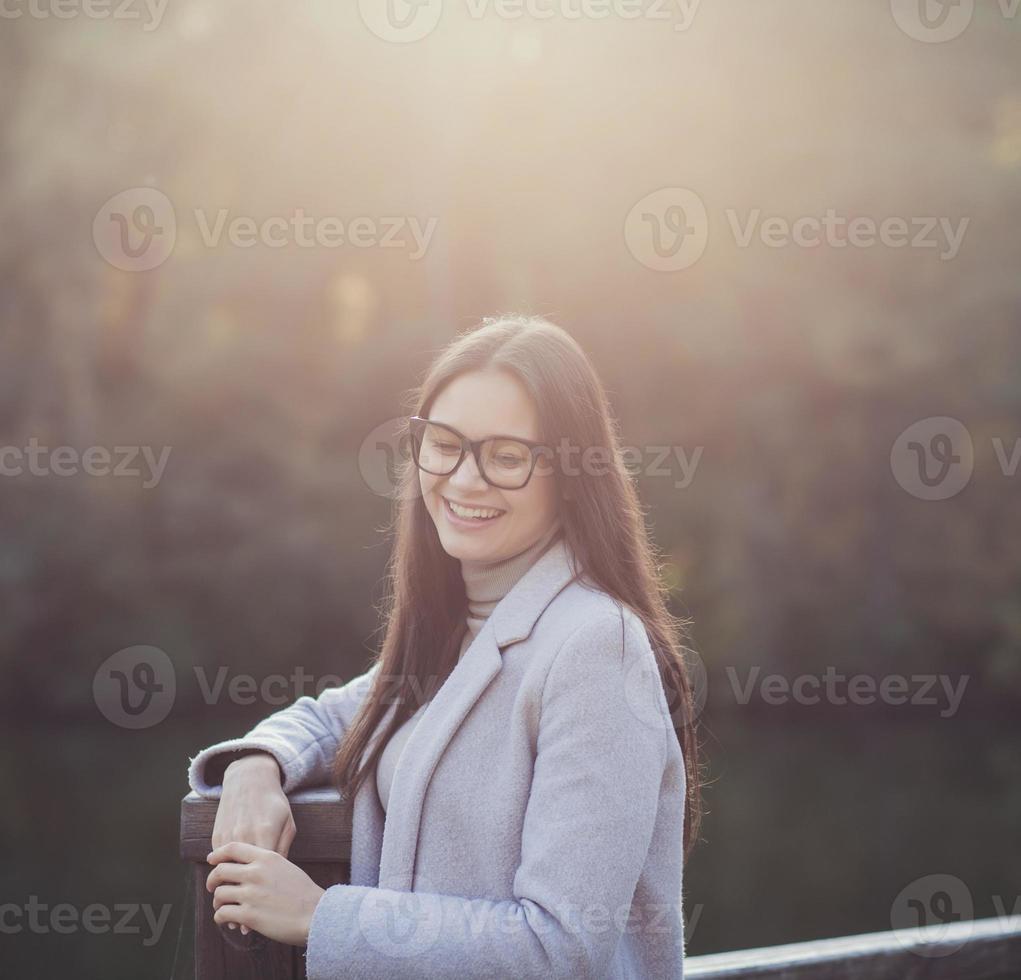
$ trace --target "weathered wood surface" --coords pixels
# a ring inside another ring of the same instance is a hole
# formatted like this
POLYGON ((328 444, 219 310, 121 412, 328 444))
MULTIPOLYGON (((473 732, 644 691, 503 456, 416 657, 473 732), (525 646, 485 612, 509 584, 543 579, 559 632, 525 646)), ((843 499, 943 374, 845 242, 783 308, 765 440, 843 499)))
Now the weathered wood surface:
MULTIPOLYGON (((350 860, 351 833, 350 807, 342 804, 337 792, 327 787, 294 792, 289 798, 296 826, 297 834, 289 854, 290 859, 296 863, 313 862, 345 862, 350 860)), ((183 799, 181 806, 181 825, 180 856, 186 860, 203 862, 211 849, 211 838, 218 800, 205 799, 192 792, 183 799)))
MULTIPOLYGON (((212 848, 211 839, 218 802, 190 793, 181 803, 180 855, 191 864, 195 902, 194 949, 196 980, 305 980, 304 950, 268 940, 257 933, 242 936, 239 931, 222 928, 213 921, 212 895, 205 888, 206 879, 212 868, 204 861, 212 848)), ((351 835, 350 810, 332 789, 302 790, 289 796, 297 833, 288 857, 299 865, 323 888, 349 881, 351 835)))
MULTIPOLYGON (((693 957, 686 960, 685 980, 1021 980, 1021 915, 910 930, 878 933, 693 957)), ((269 941, 255 933, 247 937, 220 928, 212 920, 212 897, 205 889, 205 879, 211 869, 205 864, 218 802, 190 794, 181 803, 180 856, 193 865, 195 896, 195 959, 197 980, 304 980, 304 950, 269 941)), ((349 880, 351 836, 350 809, 331 788, 299 791, 289 797, 298 833, 289 854, 322 888, 349 880)))

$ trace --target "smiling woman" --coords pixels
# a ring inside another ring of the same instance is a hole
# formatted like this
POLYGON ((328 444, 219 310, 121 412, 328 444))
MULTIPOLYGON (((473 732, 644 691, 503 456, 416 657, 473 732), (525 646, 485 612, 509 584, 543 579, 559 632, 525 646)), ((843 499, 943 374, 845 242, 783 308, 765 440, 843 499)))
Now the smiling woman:
POLYGON ((431 405, 429 422, 419 417, 412 418, 412 450, 419 471, 422 496, 446 554, 462 560, 492 560, 518 553, 558 516, 554 473, 546 471, 533 478, 538 451, 540 419, 526 388, 511 373, 497 368, 468 371, 449 382, 431 405), (481 435, 472 440, 460 433, 464 430, 481 435))
POLYGON ((193 759, 188 777, 197 793, 221 797, 209 859, 216 920, 306 948, 308 977, 321 980, 350 976, 681 977, 683 972, 682 866, 699 827, 699 776, 691 686, 679 648, 678 623, 667 611, 657 566, 603 387, 587 357, 564 330, 540 318, 507 317, 462 334, 441 353, 417 393, 408 426, 412 449, 400 478, 383 647, 370 669, 343 687, 304 698, 262 722, 245 737, 209 747, 193 759), (351 882, 322 889, 286 857, 295 833, 286 794, 331 777, 352 805, 351 882), (553 444, 584 450, 599 446, 615 464, 600 469, 547 466, 553 444))

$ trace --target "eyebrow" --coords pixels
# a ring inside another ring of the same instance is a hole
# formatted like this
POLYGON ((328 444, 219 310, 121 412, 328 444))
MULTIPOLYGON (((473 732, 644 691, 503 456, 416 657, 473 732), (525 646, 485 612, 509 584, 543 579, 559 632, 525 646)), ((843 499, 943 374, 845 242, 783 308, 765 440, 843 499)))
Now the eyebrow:
MULTIPOLYGON (((506 439, 524 443, 525 444, 533 444, 537 441, 520 436, 503 433, 497 433, 481 437, 479 440, 470 440, 475 442, 493 439, 506 439)), ((427 420, 444 426, 452 430, 467 439, 468 437, 453 425, 436 418, 430 418, 427 420)))

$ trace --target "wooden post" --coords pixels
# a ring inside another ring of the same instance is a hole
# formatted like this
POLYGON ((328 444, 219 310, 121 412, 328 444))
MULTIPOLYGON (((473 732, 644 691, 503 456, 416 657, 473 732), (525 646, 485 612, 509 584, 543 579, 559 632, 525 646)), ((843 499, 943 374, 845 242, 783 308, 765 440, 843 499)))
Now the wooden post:
MULTIPOLYGON (((256 932, 243 937, 240 932, 216 925, 213 920, 212 895, 205 889, 205 881, 212 868, 204 861, 212 848, 211 838, 218 802, 190 793, 181 801, 180 856, 191 865, 195 902, 195 939, 194 948, 196 980, 305 980, 304 949, 270 941, 256 932)), ((331 788, 297 791, 289 796, 297 833, 288 858, 304 869, 321 888, 349 881, 351 836, 350 809, 331 788)))

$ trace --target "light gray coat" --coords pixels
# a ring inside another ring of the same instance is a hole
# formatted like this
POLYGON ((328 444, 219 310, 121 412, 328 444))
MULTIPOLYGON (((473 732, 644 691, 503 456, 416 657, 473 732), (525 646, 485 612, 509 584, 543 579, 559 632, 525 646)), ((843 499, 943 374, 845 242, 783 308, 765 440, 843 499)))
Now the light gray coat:
MULTIPOLYGON (((351 884, 329 887, 313 915, 306 949, 309 980, 356 978, 679 978, 683 977, 682 834, 685 791, 684 765, 648 636, 639 618, 584 577, 572 575, 572 557, 562 536, 522 576, 495 609, 420 718, 398 762, 387 813, 382 810, 374 778, 365 781, 353 800, 351 884)), ((377 673, 378 664, 346 685, 300 700, 264 720, 245 737, 206 748, 190 762, 189 783, 199 795, 217 797, 222 787, 206 782, 208 761, 220 753, 252 747, 273 753, 282 769, 285 791, 327 783, 334 754, 377 673)))

